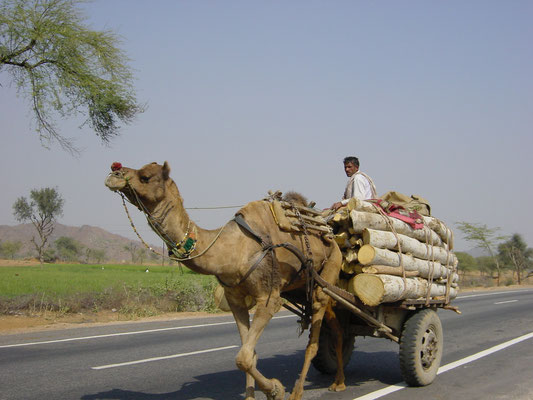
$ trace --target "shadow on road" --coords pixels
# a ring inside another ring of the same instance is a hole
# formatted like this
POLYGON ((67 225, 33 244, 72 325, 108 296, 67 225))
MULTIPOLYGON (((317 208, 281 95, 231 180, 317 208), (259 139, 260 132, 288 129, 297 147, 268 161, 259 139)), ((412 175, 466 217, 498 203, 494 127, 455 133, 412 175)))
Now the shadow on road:
MULTIPOLYGON (((178 390, 166 393, 148 393, 124 389, 116 389, 82 396, 80 400, 168 400, 172 399, 187 400, 199 399, 212 400, 243 399, 245 382, 244 374, 236 369, 231 371, 224 371, 197 376, 194 381, 186 383, 178 390)), ((379 352, 367 352, 355 351, 350 362, 345 369, 347 387, 355 387, 367 382, 376 381, 389 385, 402 381, 398 360, 397 353, 389 351, 379 352)), ((280 355, 266 359, 260 359, 258 363, 259 370, 269 378, 274 377, 280 380, 289 393, 299 375, 304 360, 304 350, 288 355, 280 355)), ((306 390, 316 389, 327 391, 335 376, 322 374, 311 367, 305 385, 306 390)))

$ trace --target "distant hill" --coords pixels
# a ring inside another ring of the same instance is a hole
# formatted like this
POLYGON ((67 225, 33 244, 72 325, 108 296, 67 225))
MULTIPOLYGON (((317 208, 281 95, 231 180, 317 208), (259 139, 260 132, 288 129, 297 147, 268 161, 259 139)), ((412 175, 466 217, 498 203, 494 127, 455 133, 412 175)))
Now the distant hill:
MULTIPOLYGON (((68 226, 56 223, 53 233, 49 239, 49 244, 52 245, 60 236, 68 237, 80 243, 86 248, 105 251, 105 258, 107 262, 131 262, 131 253, 123 248, 133 243, 138 249, 145 249, 144 245, 139 241, 132 240, 116 234, 111 233, 101 228, 87 225, 76 227, 68 226)), ((32 237, 37 236, 36 230, 32 224, 28 223, 14 226, 0 225, 0 242, 7 241, 18 241, 22 243, 22 247, 16 257, 27 257, 36 256, 36 252, 31 241, 32 237)), ((163 249, 154 247, 154 250, 161 254, 163 249)))

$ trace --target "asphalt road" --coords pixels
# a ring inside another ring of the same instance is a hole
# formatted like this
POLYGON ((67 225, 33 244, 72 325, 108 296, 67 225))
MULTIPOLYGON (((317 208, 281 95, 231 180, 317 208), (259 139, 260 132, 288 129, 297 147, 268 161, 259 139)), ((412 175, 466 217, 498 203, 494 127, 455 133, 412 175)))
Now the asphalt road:
MULTIPOLYGON (((0 400, 25 399, 110 399, 129 400, 208 399, 212 400, 243 399, 244 375, 235 368, 234 359, 240 345, 236 328, 230 316, 116 325, 0 336, 0 400)), ((333 379, 312 369, 308 375, 304 399, 369 400, 379 398, 390 400, 447 399, 533 399, 533 288, 490 292, 464 293, 453 302, 464 312, 461 316, 451 311, 439 311, 445 338, 442 367, 434 383, 425 388, 407 388, 403 385, 399 368, 398 345, 385 339, 356 338, 356 348, 346 369, 347 390, 339 394, 326 391, 333 379)), ((268 326, 257 347, 260 360, 258 366, 266 376, 279 378, 290 391, 299 373, 307 340, 307 331, 299 338, 295 316, 281 312, 268 326)), ((262 393, 257 393, 257 399, 266 399, 262 393)))

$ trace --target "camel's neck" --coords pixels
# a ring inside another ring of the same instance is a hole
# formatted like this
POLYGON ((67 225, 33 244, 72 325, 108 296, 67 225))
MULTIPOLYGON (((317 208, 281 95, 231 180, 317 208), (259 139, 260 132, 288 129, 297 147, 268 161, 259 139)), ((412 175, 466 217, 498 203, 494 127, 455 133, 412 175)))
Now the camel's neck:
MULTIPOLYGON (((151 213, 151 228, 166 242, 169 249, 179 244, 184 245, 186 241, 190 236, 195 242, 195 251, 190 254, 192 258, 207 248, 216 237, 217 231, 213 231, 205 230, 197 226, 190 218, 183 205, 183 201, 176 186, 173 182, 169 191, 169 195, 155 206, 151 213)), ((183 263, 189 268, 195 271, 203 274, 216 275, 219 273, 217 264, 211 262, 213 257, 207 256, 203 256, 190 260, 184 260, 183 263)), ((181 253, 181 248, 177 250, 181 253)))

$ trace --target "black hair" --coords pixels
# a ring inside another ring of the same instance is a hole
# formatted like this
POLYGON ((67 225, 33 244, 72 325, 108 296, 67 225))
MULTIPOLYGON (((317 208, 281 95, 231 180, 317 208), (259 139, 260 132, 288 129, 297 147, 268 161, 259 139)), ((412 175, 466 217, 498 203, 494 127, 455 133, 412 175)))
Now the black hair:
POLYGON ((353 164, 357 167, 359 168, 359 160, 357 157, 353 156, 347 156, 349 157, 345 157, 343 161, 344 164, 348 163, 352 163, 353 164))

